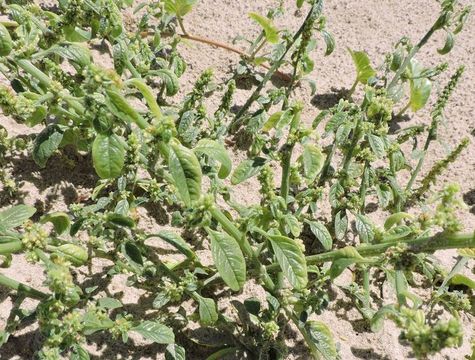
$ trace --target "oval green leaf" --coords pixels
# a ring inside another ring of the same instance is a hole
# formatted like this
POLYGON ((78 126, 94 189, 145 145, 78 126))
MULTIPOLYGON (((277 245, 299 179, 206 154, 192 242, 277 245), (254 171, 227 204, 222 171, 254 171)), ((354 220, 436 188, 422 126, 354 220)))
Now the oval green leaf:
POLYGON ((302 160, 304 172, 304 175, 308 183, 310 183, 314 181, 316 177, 320 172, 323 166, 325 158, 323 154, 319 148, 312 144, 306 144, 303 151, 302 156, 302 160))
POLYGON ((191 204, 199 199, 201 195, 201 188, 202 174, 200 164, 193 151, 183 146, 177 142, 172 142, 169 149, 169 169, 175 183, 175 186, 183 202, 189 207, 191 204))
POLYGON ((136 332, 143 336, 145 339, 150 340, 156 343, 161 344, 169 344, 174 343, 175 339, 172 329, 158 322, 154 321, 142 321, 139 325, 132 328, 131 331, 136 332))
POLYGON ((92 155, 94 168, 99 176, 104 179, 109 179, 118 177, 121 173, 124 165, 125 155, 125 148, 119 136, 113 134, 107 135, 103 134, 99 134, 94 141, 92 148, 92 155))
POLYGON ((211 250, 214 263, 220 275, 226 284, 234 291, 240 291, 246 280, 246 265, 245 260, 239 245, 235 239, 226 234, 211 230, 207 230, 211 240, 211 250))
POLYGON ((258 23, 263 29, 265 34, 266 40, 270 43, 274 44, 278 42, 279 38, 278 29, 273 25, 271 20, 256 13, 252 12, 249 15, 251 19, 252 19, 258 23))
POLYGON ((213 159, 217 161, 221 164, 219 171, 218 176, 222 179, 226 178, 231 172, 232 164, 231 160, 226 150, 222 144, 216 141, 208 139, 201 139, 197 144, 194 149, 195 153, 204 154, 213 159))
POLYGON ((307 285, 308 279, 306 259, 300 245, 297 241, 287 237, 278 235, 268 235, 276 258, 286 278, 293 287, 297 289, 303 289, 307 285))

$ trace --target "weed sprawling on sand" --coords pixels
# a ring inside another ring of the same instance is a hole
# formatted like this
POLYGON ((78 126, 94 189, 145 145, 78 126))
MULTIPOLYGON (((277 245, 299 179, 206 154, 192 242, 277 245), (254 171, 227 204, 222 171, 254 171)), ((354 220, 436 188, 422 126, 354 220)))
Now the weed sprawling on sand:
POLYGON ((65 147, 89 154, 98 179, 90 197, 70 206, 67 211, 36 214, 37 208, 22 204, 4 208, 0 213, 0 259, 8 267, 19 253, 44 269, 44 287, 41 291, 0 274, 0 286, 10 288, 14 300, 11 315, 0 335, 0 346, 26 322, 37 321, 43 342, 36 355, 41 359, 89 359, 85 339, 101 331, 127 343, 132 333, 163 346, 166 359, 184 359, 189 348, 199 346, 207 359, 233 358, 282 359, 286 357, 286 326, 297 328, 314 359, 336 359, 340 356, 329 325, 319 320, 319 314, 333 303, 328 291, 343 272, 353 274, 351 285, 341 286, 372 331, 378 331, 388 319, 400 327, 402 342, 411 346, 414 355, 422 359, 447 347, 459 347, 463 339, 462 312, 473 312, 474 279, 462 274, 475 256, 475 233, 464 233, 455 213, 462 207, 457 185, 448 185, 439 193, 432 191, 433 184, 469 143, 463 138, 446 158, 438 160, 426 176, 420 174, 427 151, 435 139, 451 95, 464 71, 458 67, 439 95, 427 124, 392 132, 389 125, 396 117, 425 108, 437 77, 450 67, 445 63, 428 69, 416 59, 419 51, 435 33, 444 32, 447 40, 438 49, 441 57, 452 49, 470 11, 453 0, 440 1, 441 10, 430 30, 415 45, 407 38, 400 39, 376 68, 364 51, 347 49, 356 70, 354 85, 334 106, 319 113, 310 125, 300 120, 304 107, 293 90, 302 83, 315 87, 309 76, 314 66, 313 54, 319 42, 325 43, 323 56, 329 56, 337 45, 326 26, 322 0, 298 0, 296 6, 307 14, 297 32, 277 27, 275 19, 286 15, 281 5, 263 14, 248 14, 260 31, 245 50, 192 34, 185 17, 197 5, 194 0, 147 1, 135 7, 133 27, 124 25, 123 10, 133 5, 131 0, 60 0, 56 7, 44 8, 26 0, 0 1, 0 70, 9 85, 0 85, 0 106, 13 120, 42 130, 32 137, 9 137, 5 129, 0 130, 0 173, 5 197, 15 200, 20 186, 9 171, 10 160, 27 149, 39 168, 49 167, 65 147), (187 65, 177 49, 180 42, 197 41, 239 53, 242 57, 228 81, 216 85, 211 70, 203 72, 181 103, 175 100, 187 65), (107 283, 126 273, 127 283, 154 299, 146 319, 125 309, 120 298, 107 296, 107 283), (149 234, 140 227, 140 208, 150 205, 160 206, 168 215, 170 229, 149 234), (259 187, 260 202, 245 207, 233 189, 250 180, 259 187), (458 249, 459 257, 452 269, 445 270, 431 254, 442 249, 458 249), (222 336, 211 344, 194 340, 189 325, 211 328, 222 336), (91 47, 107 47, 113 61, 113 69, 105 69, 94 63, 91 47), (236 104, 233 98, 237 82, 246 79, 255 85, 245 104, 236 104), (265 300, 253 297, 238 301, 236 297, 251 280, 267 294, 265 300), (415 166, 411 166, 405 144, 426 135, 415 166), (106 264, 105 285, 92 283, 94 260, 106 264), (383 224, 377 225, 367 213, 370 200, 387 216, 383 224), (204 99, 214 93, 223 99, 214 114, 205 108, 204 99), (211 249, 212 264, 206 266, 195 251, 201 246, 211 249), (234 167, 230 156, 236 144, 248 156, 234 167), (384 286, 394 290, 381 302, 376 292, 384 286), (40 300, 34 309, 24 307, 27 297, 40 300), (235 305, 233 311, 218 307, 223 298, 235 305), (271 77, 279 77, 281 86, 271 85, 271 77), (422 286, 427 296, 418 295, 422 286))

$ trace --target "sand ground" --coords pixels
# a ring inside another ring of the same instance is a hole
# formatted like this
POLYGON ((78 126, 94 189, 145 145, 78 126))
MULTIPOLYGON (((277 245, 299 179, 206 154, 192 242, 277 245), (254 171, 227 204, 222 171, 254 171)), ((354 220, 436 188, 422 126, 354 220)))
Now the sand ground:
MULTIPOLYGON (((340 88, 350 88, 354 78, 353 64, 346 48, 367 51, 375 66, 382 64, 383 56, 399 38, 405 35, 416 42, 432 24, 438 13, 438 3, 434 0, 326 0, 325 7, 328 29, 335 36, 336 50, 330 57, 323 57, 323 42, 319 41, 319 50, 314 53, 315 69, 310 77, 317 83, 317 93, 312 95, 308 86, 302 85, 296 89, 295 97, 304 103, 304 120, 311 121, 318 112, 334 103, 340 88)), ((447 61, 451 69, 440 78, 440 84, 435 86, 432 99, 458 65, 465 65, 466 71, 446 111, 446 125, 441 127, 440 138, 430 149, 423 171, 427 171, 438 158, 442 157, 464 137, 469 137, 472 143, 459 159, 440 179, 435 188, 451 182, 460 183, 467 208, 461 219, 467 230, 475 230, 475 120, 475 104, 471 97, 475 95, 475 17, 471 16, 463 33, 458 36, 455 48, 450 54, 442 58, 436 55, 436 49, 441 47, 444 39, 436 37, 423 49, 418 58, 425 66, 447 61)), ((43 207, 42 211, 64 210, 80 196, 89 193, 96 181, 89 159, 77 159, 77 165, 72 170, 57 158, 50 162, 48 169, 39 169, 27 156, 14 161, 14 175, 23 181, 22 194, 16 201, 43 207)), ((346 311, 344 297, 337 307, 332 307, 322 315, 321 319, 329 324, 340 347, 342 359, 402 360, 411 358, 409 350, 398 342, 398 331, 389 322, 382 332, 373 335, 361 322, 356 311, 346 311)), ((190 33, 229 43, 238 35, 254 36, 259 30, 246 14, 252 11, 262 13, 276 2, 269 0, 201 0, 185 20, 190 33)), ((202 70, 212 68, 218 83, 228 78, 239 57, 222 49, 215 49, 207 45, 188 42, 179 48, 189 65, 186 73, 181 80, 182 88, 177 100, 190 89, 202 70)), ((162 347, 139 346, 135 349, 103 339, 97 339, 98 344, 89 344, 97 359, 163 359, 162 347)), ((40 337, 35 327, 29 327, 14 336, 0 351, 0 359, 32 359, 40 337)), ((32 286, 41 287, 42 278, 36 267, 28 264, 22 256, 15 256, 12 267, 0 271, 32 286)), ((463 317, 467 335, 462 348, 447 350, 432 359, 462 359, 470 350, 469 340, 475 323, 473 318, 463 317)), ((235 193, 243 203, 252 204, 259 200, 255 184, 251 181, 239 187, 239 193, 235 193)), ((9 118, 1 116, 0 123, 13 135, 38 131, 17 124, 9 118)), ((430 122, 429 110, 424 110, 395 125, 403 127, 430 122)), ((5 289, 0 289, 0 328, 4 323, 12 305, 5 289)), ((299 339, 289 343, 290 349, 289 359, 308 359, 309 355, 299 339)), ((126 292, 125 302, 132 304, 140 298, 141 294, 130 293, 123 282, 115 281, 112 293, 126 292)), ((277 25, 296 29, 303 20, 303 15, 289 15, 277 21, 277 25)), ((151 230, 161 227, 153 216, 146 216, 142 225, 151 230)), ((249 94, 249 89, 239 89, 236 96, 237 105, 243 104, 249 94)), ((453 263, 454 253, 446 252, 437 255, 446 265, 453 263)), ((259 292, 258 286, 249 283, 241 297, 259 292)), ((202 354, 191 351, 189 359, 203 359, 202 354)), ((286 0, 284 5, 289 9, 295 8, 294 1, 286 0)), ((210 98, 209 103, 210 110, 217 105, 217 99, 210 98)), ((95 62, 109 63, 98 55, 95 62)), ((209 257, 209 251, 203 250, 203 257, 209 257)), ((241 155, 236 153, 236 162, 241 155)))

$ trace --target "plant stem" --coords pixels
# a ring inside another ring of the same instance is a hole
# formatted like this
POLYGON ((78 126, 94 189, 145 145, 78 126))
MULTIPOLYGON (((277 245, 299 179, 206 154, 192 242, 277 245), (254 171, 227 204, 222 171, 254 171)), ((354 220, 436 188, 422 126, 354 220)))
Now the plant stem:
MULTIPOLYGON (((225 231, 237 241, 245 255, 249 257, 260 275, 260 277, 263 282, 266 289, 273 292, 275 285, 271 278, 268 275, 266 267, 259 261, 257 253, 253 249, 243 233, 232 223, 220 209, 214 206, 210 210, 212 217, 222 226, 225 231)), ((267 235, 263 230, 261 234, 267 235)))
POLYGON ((256 55, 262 48, 266 43, 266 42, 264 39, 251 54, 251 58, 254 59, 256 55))
POLYGON ((15 241, 4 243, 0 243, 0 255, 5 255, 15 253, 20 251, 23 249, 23 245, 21 241, 17 240, 15 241))
POLYGON ((290 173, 290 164, 292 153, 294 146, 293 144, 286 144, 283 146, 282 165, 282 174, 280 192, 281 197, 283 198, 286 205, 289 191, 290 173))
POLYGON ((292 311, 286 308, 284 308, 284 310, 288 318, 290 318, 304 338, 305 341, 309 347, 313 358, 318 360, 319 358, 320 360, 319 352, 315 344, 310 335, 305 328, 303 324, 295 315, 292 311))
POLYGON ((139 73, 131 62, 129 58, 126 58, 125 60, 125 64, 127 68, 130 72, 134 78, 141 78, 141 77, 140 73, 139 73))
POLYGON ((357 80, 359 79, 356 79, 353 84, 349 91, 348 90, 347 98, 350 99, 352 98, 352 94, 353 95, 355 91, 359 81, 357 80))
POLYGON ((0 275, 0 286, 4 286, 17 291, 31 298, 42 300, 46 299, 49 295, 33 288, 29 286, 19 282, 1 274, 0 275))
MULTIPOLYGON (((349 165, 351 164, 351 160, 353 157, 353 153, 356 146, 360 138, 360 129, 362 121, 362 117, 360 116, 357 121, 353 135, 352 141, 348 150, 346 154, 345 155, 343 163, 343 174, 347 175, 348 173, 349 165)), ((336 144, 336 140, 335 138, 335 142, 336 144)))
POLYGON ((16 60, 16 64, 25 71, 31 75, 39 81, 42 85, 46 87, 50 86, 51 82, 51 80, 45 73, 40 70, 29 61, 24 59, 16 60))
POLYGON ((181 30, 185 36, 188 35, 188 34, 184 25, 183 20, 181 17, 182 16, 177 16, 177 21, 181 30))
POLYGON ((83 105, 74 97, 70 95, 64 95, 63 98, 65 102, 79 114, 84 114, 86 111, 83 105))
MULTIPOLYGON (((181 34, 180 36, 185 39, 186 39, 206 44, 224 49, 238 54, 242 56, 247 59, 251 59, 251 57, 245 52, 237 48, 230 45, 206 38, 190 34, 181 34)), ((290 76, 280 71, 276 70, 274 75, 287 82, 291 80, 290 76)), ((272 68, 268 64, 260 64, 258 65, 268 70, 272 68)))
POLYGON ((364 166, 363 173, 363 177, 361 181, 360 188, 359 193, 360 191, 360 196, 361 202, 360 211, 363 215, 365 211, 365 201, 368 184, 369 176, 369 163, 370 162, 366 161, 364 166))
POLYGON ((254 50, 259 43, 264 39, 265 33, 264 31, 261 31, 259 35, 257 37, 254 42, 253 41, 249 47, 248 52, 250 54, 255 54, 256 52, 254 50))
MULTIPOLYGON (((152 91, 148 85, 144 81, 140 79, 130 79, 125 82, 126 85, 131 85, 137 88, 141 92, 151 111, 157 121, 161 121, 163 117, 161 110, 159 106, 156 101, 155 97, 152 91)), ((145 129, 150 125, 145 121, 137 125, 142 129, 145 129)))
POLYGON ((410 105, 410 101, 408 101, 408 103, 397 113, 396 117, 400 117, 409 109, 410 105))
MULTIPOLYGON (((361 181, 360 190, 360 198, 361 202, 360 213, 364 215, 365 209, 365 201, 368 183, 369 173, 369 163, 370 162, 366 161, 364 167, 363 173, 363 177, 361 181)), ((364 267, 363 271, 363 286, 365 298, 365 307, 370 308, 370 271, 368 267, 364 267)))
POLYGON ((330 168, 332 159, 336 151, 337 146, 336 141, 334 141, 331 149, 330 152, 326 158, 321 172, 319 178, 318 182, 318 186, 322 186, 324 183, 326 179, 326 177, 330 168))
MULTIPOLYGON (((440 233, 433 236, 424 237, 406 240, 391 241, 375 244, 364 244, 356 247, 356 249, 361 256, 367 257, 380 255, 390 248, 404 243, 408 246, 407 251, 417 253, 423 252, 428 253, 434 252, 439 250, 469 248, 475 248, 475 231, 474 233, 456 234, 452 234, 440 233)), ((311 255, 306 257, 307 264, 318 264, 333 261, 346 256, 339 250, 333 250, 331 251, 315 255, 311 255)), ((267 266, 267 270, 279 270, 279 264, 275 264, 267 266)))
POLYGON ((423 37, 416 46, 413 47, 405 59, 403 63, 399 68, 390 83, 388 84, 387 89, 388 91, 394 87, 409 64, 412 59, 417 53, 427 42, 434 33, 435 31, 439 29, 439 19, 445 14, 439 15, 439 17, 429 30, 423 37))
POLYGON ((252 248, 245 238, 243 233, 232 223, 220 209, 214 206, 210 210, 212 217, 222 226, 224 230, 238 242, 240 246, 243 251, 248 257, 253 258, 254 256, 254 252, 252 248))
POLYGON ((281 56, 271 67, 260 83, 255 90, 251 95, 232 121, 229 127, 230 131, 236 131, 240 124, 241 120, 243 116, 253 103, 258 97, 260 93, 266 84, 270 79, 274 73, 282 64, 287 54, 292 47, 302 34, 306 27, 306 23, 313 17, 317 16, 321 13, 323 4, 323 0, 316 0, 312 6, 305 20, 298 30, 294 35, 292 39, 288 42, 285 50, 281 56))
POLYGON ((0 25, 1 24, 6 27, 8 28, 9 27, 18 27, 19 25, 16 21, 12 21, 4 20, 2 21, 0 21, 0 25))

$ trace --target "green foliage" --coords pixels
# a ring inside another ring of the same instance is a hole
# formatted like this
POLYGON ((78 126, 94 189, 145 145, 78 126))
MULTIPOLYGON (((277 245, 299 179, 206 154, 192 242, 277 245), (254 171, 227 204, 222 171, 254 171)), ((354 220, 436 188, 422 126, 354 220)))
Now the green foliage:
POLYGON ((227 234, 209 230, 213 260, 220 275, 225 283, 234 291, 239 291, 246 281, 246 265, 244 257, 237 241, 227 234))
POLYGON ((356 69, 357 75, 357 81, 366 84, 370 78, 374 76, 376 73, 372 67, 368 55, 363 51, 355 51, 348 49, 353 60, 356 69))
MULTIPOLYGON (((308 13, 297 31, 275 28, 274 20, 287 13, 282 4, 268 10, 265 17, 252 12, 250 16, 263 30, 254 38, 247 38, 247 52, 186 32, 183 19, 197 2, 188 0, 146 1, 134 10, 135 28, 125 27, 121 13, 132 1, 60 1, 58 7, 45 10, 28 2, 2 4, 2 11, 10 20, 0 27, 0 70, 11 83, 0 87, 0 105, 6 115, 32 128, 33 136, 11 137, 0 127, 0 177, 7 202, 20 203, 0 211, 0 260, 5 268, 21 256, 42 270, 43 292, 0 274, 0 285, 14 293, 12 311, 0 336, 0 346, 25 325, 35 320, 41 333, 41 347, 34 356, 41 359, 89 359, 85 345, 91 335, 99 332, 129 344, 130 333, 161 345, 166 359, 185 359, 188 354, 215 360, 229 355, 237 358, 284 359, 287 354, 288 323, 294 323, 313 358, 339 359, 338 345, 320 315, 330 305, 338 304, 329 294, 343 290, 368 327, 378 332, 389 319, 401 330, 400 340, 420 358, 460 345, 463 335, 460 318, 473 309, 474 278, 461 272, 473 263, 475 243, 473 233, 461 233, 459 187, 452 184, 435 193, 432 185, 470 143, 465 138, 444 158, 436 160, 426 176, 418 176, 431 142, 435 139, 450 97, 464 70, 457 69, 439 95, 431 114, 431 122, 393 132, 394 109, 418 111, 426 106, 439 75, 449 67, 446 62, 428 69, 415 57, 435 32, 444 31, 448 37, 437 53, 446 55, 453 47, 469 12, 451 0, 441 2, 441 13, 425 36, 414 46, 406 37, 398 41, 379 67, 374 69, 366 52, 349 50, 356 69, 356 80, 347 97, 317 115, 312 124, 304 121, 307 108, 294 97, 297 84, 313 84, 314 52, 319 42, 326 47, 324 55, 330 55, 337 44, 326 26, 322 0, 307 1, 308 13), (38 166, 48 169, 53 161, 75 170, 75 162, 66 155, 72 150, 92 157, 97 182, 89 197, 58 212, 45 209, 35 218, 36 208, 21 204, 19 180, 11 176, 13 160, 27 149, 38 166), (177 45, 183 40, 203 42, 242 54, 232 80, 222 81, 207 69, 180 101, 180 79, 187 67, 177 45), (146 318, 117 294, 104 291, 114 280, 152 300, 146 318), (112 49, 113 69, 102 69, 91 55, 90 45, 101 42, 112 49), (461 257, 449 272, 430 254, 444 249, 456 249, 461 257), (238 83, 249 78, 257 85, 243 105, 232 98, 238 83), (165 229, 151 234, 143 221, 144 214, 158 209, 165 229), (222 97, 214 114, 208 111, 206 97, 222 97), (384 224, 367 209, 372 201, 386 217, 384 224), (334 280, 346 272, 354 274, 346 285, 334 280), (253 297, 238 301, 241 290, 254 291, 253 297), (243 201, 241 191, 252 191, 254 202, 243 201), (205 326, 213 339, 196 339, 205 326), (351 97, 359 84, 363 84, 358 102, 351 97), (425 134, 427 139, 421 148, 413 138, 425 134), (91 272, 101 263, 105 274, 91 272), (264 75, 255 69, 258 65, 268 68, 264 75), (29 297, 40 301, 34 305, 24 302, 29 297), (421 154, 413 168, 411 156, 421 154), (277 75, 281 84, 269 83, 277 75), (179 25, 180 36, 171 36, 179 25)), ((297 8, 303 9, 304 1, 296 1, 297 8)))
POLYGON ((255 21, 262 27, 265 34, 266 40, 270 43, 274 44, 278 42, 279 40, 279 32, 277 28, 272 24, 271 20, 256 13, 250 13, 249 15, 251 19, 255 21))
POLYGON ((197 0, 165 0, 165 10, 169 13, 175 14, 176 16, 181 17, 185 16, 186 14, 190 12, 195 4, 196 4, 197 0))
POLYGON ((92 147, 93 164, 97 173, 101 178, 108 179, 117 177, 121 174, 125 159, 125 148, 123 143, 117 135, 113 134, 99 134, 94 141, 92 147))

